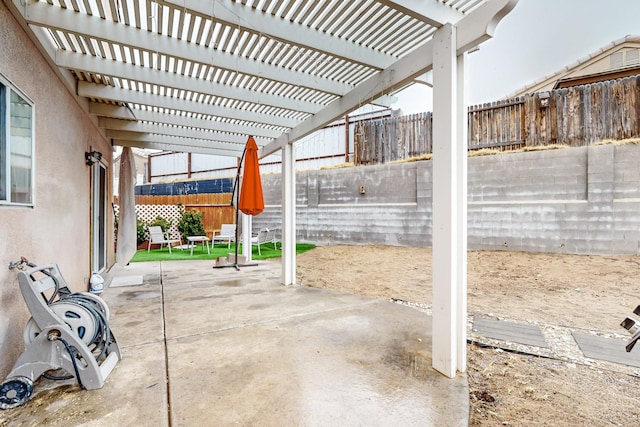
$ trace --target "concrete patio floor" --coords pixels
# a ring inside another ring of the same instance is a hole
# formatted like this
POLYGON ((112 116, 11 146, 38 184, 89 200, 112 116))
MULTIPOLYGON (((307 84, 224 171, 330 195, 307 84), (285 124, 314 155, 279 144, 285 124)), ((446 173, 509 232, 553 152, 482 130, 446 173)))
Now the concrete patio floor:
POLYGON ((102 295, 111 310, 111 326, 124 355, 101 390, 88 391, 80 389, 73 380, 58 383, 40 378, 30 401, 22 407, 0 412, 0 426, 36 425, 65 426, 390 426, 459 426, 468 424, 468 389, 466 375, 450 380, 431 369, 431 318, 416 310, 388 302, 301 286, 285 287, 279 284, 280 265, 279 261, 263 261, 253 267, 212 269, 212 261, 182 261, 172 262, 133 263, 124 268, 114 267, 108 275, 125 285, 107 287, 102 295), (143 277, 143 285, 126 286, 127 278, 143 277))

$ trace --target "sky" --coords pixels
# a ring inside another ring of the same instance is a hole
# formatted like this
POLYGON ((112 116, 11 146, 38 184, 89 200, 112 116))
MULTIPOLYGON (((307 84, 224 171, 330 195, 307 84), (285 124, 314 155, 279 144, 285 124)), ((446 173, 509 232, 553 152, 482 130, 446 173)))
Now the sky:
MULTIPOLYGON (((584 58, 613 41, 629 35, 640 35, 640 0, 519 0, 518 4, 498 25, 493 38, 482 44, 479 50, 468 55, 467 66, 467 100, 469 105, 495 101, 509 95, 525 86, 584 58)), ((398 101, 392 108, 401 108, 404 114, 412 114, 431 110, 431 90, 424 85, 414 85, 409 89, 397 94, 398 101)))

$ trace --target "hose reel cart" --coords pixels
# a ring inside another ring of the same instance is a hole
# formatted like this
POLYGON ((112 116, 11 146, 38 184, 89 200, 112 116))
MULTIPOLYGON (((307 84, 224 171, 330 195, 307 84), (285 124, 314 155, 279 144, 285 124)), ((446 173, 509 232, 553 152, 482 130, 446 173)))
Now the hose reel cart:
POLYGON ((23 336, 26 348, 18 359, 4 382, 0 384, 0 409, 10 409, 26 403, 32 394, 35 381, 42 375, 51 379, 69 379, 75 377, 81 387, 88 390, 98 389, 102 387, 107 377, 121 358, 121 353, 114 336, 109 326, 109 308, 99 296, 86 292, 71 292, 55 264, 36 266, 23 258, 19 262, 10 264, 10 268, 18 268, 33 267, 18 273, 18 280, 21 292, 32 317, 28 321, 24 329, 23 336), (53 376, 47 371, 64 370, 68 376, 53 376))

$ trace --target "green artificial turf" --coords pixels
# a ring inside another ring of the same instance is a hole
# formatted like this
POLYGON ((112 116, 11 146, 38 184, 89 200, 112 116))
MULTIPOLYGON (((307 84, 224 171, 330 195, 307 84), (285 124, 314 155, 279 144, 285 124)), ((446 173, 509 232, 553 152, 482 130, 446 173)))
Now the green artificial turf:
MULTIPOLYGON (((170 255, 167 248, 157 249, 152 249, 148 253, 146 249, 138 250, 130 262, 165 261, 192 260, 214 260, 219 257, 225 257, 231 254, 235 254, 235 246, 233 243, 230 249, 224 244, 220 244, 210 248, 211 254, 208 254, 206 247, 203 249, 201 244, 193 248, 193 256, 190 255, 190 249, 184 249, 184 250, 172 248, 172 252, 170 255)), ((280 243, 278 249, 274 249, 270 244, 261 245, 261 255, 258 255, 257 247, 253 247, 252 256, 252 260, 258 260, 281 257, 280 243)), ((303 244, 301 243, 296 245, 296 253, 303 253, 316 247, 312 244, 303 244)), ((238 250, 238 254, 242 255, 242 244, 238 250)))

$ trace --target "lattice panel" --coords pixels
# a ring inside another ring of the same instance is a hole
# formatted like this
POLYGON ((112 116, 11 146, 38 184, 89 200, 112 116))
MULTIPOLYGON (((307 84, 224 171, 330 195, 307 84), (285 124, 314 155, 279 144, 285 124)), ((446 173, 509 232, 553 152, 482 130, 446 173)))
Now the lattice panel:
MULTIPOLYGON (((146 222, 154 220, 158 215, 173 223, 168 231, 171 238, 180 238, 180 234, 177 228, 177 224, 181 217, 180 210, 177 205, 135 205, 136 213, 136 217, 146 222)), ((114 205, 114 211, 117 216, 119 213, 119 205, 114 205)))

